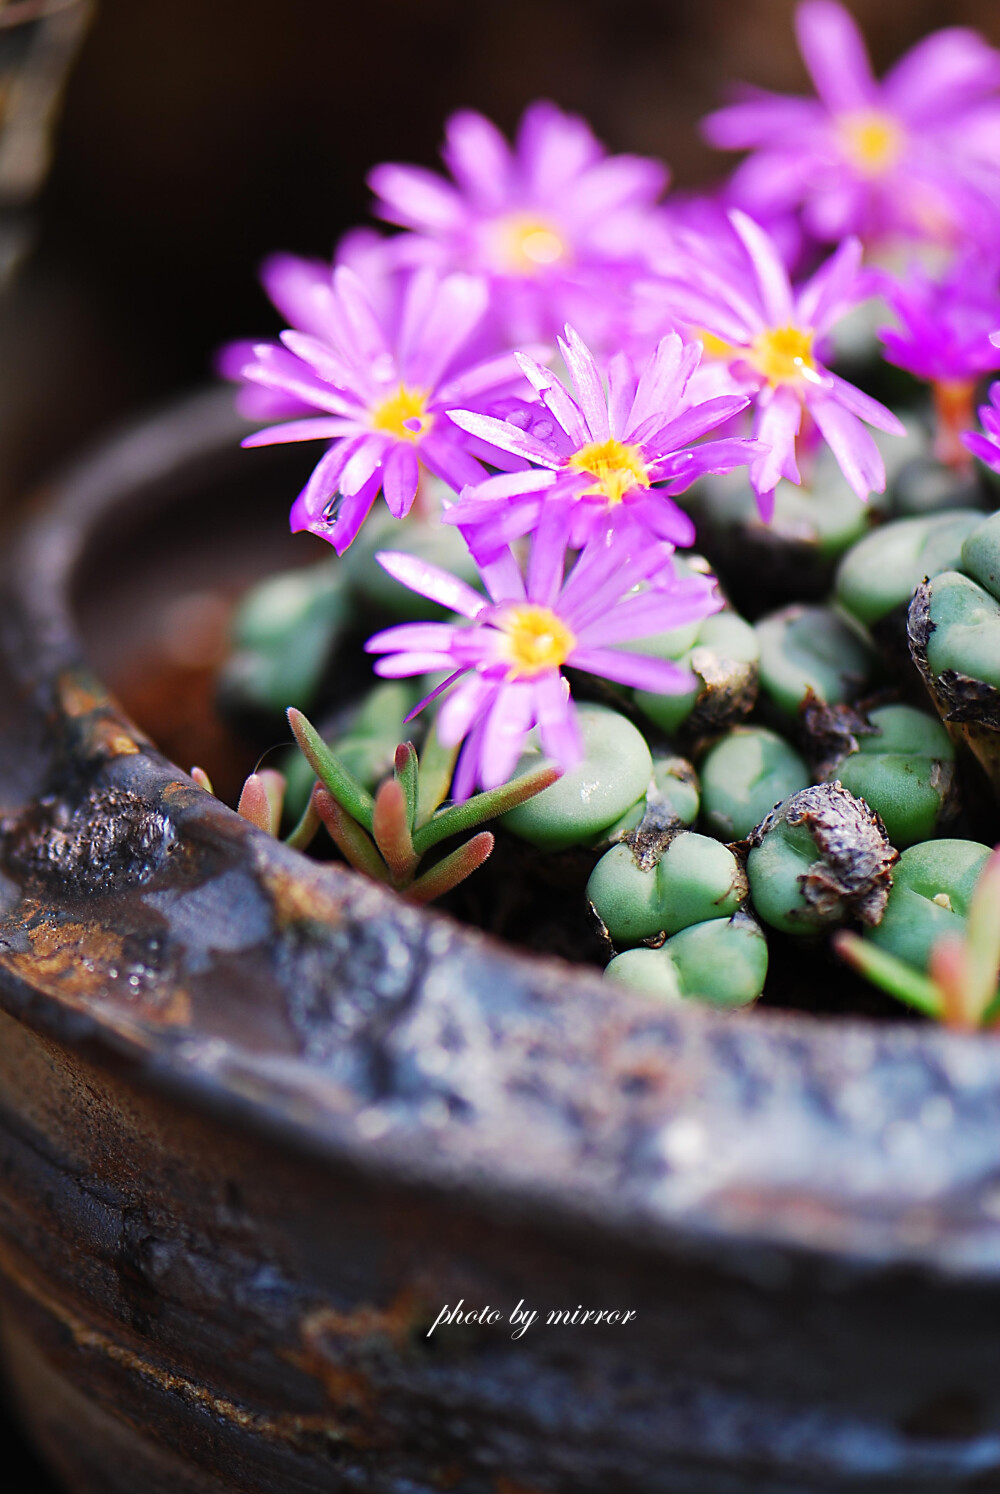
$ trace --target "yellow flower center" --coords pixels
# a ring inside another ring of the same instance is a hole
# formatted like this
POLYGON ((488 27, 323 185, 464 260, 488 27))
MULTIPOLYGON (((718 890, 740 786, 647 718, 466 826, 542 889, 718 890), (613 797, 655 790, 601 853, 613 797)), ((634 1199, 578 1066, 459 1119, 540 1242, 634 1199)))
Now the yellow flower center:
POLYGON ((905 136, 902 128, 893 116, 878 110, 859 110, 843 114, 837 121, 837 132, 842 151, 851 165, 864 175, 877 176, 891 169, 898 163, 905 145, 905 136))
POLYGON ((651 486, 651 480, 640 447, 611 438, 605 441, 592 443, 581 448, 568 458, 566 465, 571 470, 588 474, 595 478, 594 485, 584 490, 579 496, 600 496, 613 505, 621 502, 627 493, 636 487, 646 489, 651 486))
POLYGON ((550 223, 526 214, 514 214, 501 221, 498 246, 501 268, 509 273, 522 276, 535 275, 567 257, 568 249, 563 237, 550 223))
POLYGON ((397 391, 373 407, 371 411, 371 424, 373 430, 388 432, 396 438, 416 442, 429 431, 434 422, 434 416, 426 411, 428 392, 418 389, 410 389, 400 383, 397 391))
POLYGON ((709 360, 731 361, 739 355, 739 350, 731 344, 714 334, 702 328, 694 328, 693 333, 694 337, 702 343, 704 357, 709 360))
POLYGON ((747 353, 747 361, 773 386, 798 383, 816 368, 813 356, 813 332, 790 326, 765 329, 754 338, 747 353))
POLYGON ((503 656, 509 666, 508 679, 532 678, 552 669, 558 669, 566 660, 576 645, 576 637, 552 609, 536 604, 526 603, 508 607, 497 624, 506 636, 503 656))

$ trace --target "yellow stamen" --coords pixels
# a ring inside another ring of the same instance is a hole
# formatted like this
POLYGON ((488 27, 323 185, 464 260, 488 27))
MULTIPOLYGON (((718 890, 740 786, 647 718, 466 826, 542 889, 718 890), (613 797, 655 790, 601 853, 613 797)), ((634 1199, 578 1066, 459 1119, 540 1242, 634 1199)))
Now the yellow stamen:
POLYGON ((904 131, 894 117, 881 111, 864 109, 842 114, 837 121, 837 131, 841 148, 848 161, 857 171, 869 176, 877 176, 889 170, 898 163, 905 145, 904 131))
POLYGON ((592 475, 596 480, 593 486, 586 489, 580 496, 599 496, 612 505, 621 502, 627 493, 635 488, 648 489, 652 483, 640 447, 611 438, 605 441, 592 443, 581 448, 568 459, 566 465, 571 470, 592 475))
POLYGON ((509 273, 522 276, 538 274, 551 266, 568 257, 568 248, 562 236, 551 223, 526 214, 516 214, 503 219, 499 225, 498 244, 500 267, 509 273))
POLYGON ((397 438, 415 442, 428 433, 434 422, 434 416, 426 412, 427 392, 419 389, 410 389, 400 383, 398 390, 371 409, 371 425, 373 430, 388 432, 397 438))
POLYGON ((508 679, 532 678, 562 665, 576 646, 576 637, 554 611, 542 605, 527 603, 508 607, 497 623, 506 636, 503 656, 509 666, 508 679))
POLYGON ((798 384, 817 368, 813 358, 813 333, 793 326, 767 328, 756 335, 748 350, 747 361, 774 386, 785 384, 798 384))

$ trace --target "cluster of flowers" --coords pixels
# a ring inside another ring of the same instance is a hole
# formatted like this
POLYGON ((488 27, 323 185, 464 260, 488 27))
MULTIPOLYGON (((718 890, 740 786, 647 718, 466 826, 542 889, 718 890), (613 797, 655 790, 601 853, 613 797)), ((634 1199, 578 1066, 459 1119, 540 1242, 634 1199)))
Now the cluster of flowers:
POLYGON ((465 741, 453 786, 456 799, 506 780, 533 725, 547 754, 568 769, 581 751, 564 665, 649 691, 678 692, 693 682, 677 664, 621 646, 705 616, 720 606, 712 580, 676 570, 673 551, 694 541, 693 523, 675 500, 698 476, 745 467, 766 521, 780 479, 800 483, 799 462, 825 441, 859 499, 885 488, 884 462, 868 427, 902 435, 896 415, 829 369, 831 331, 852 307, 878 293, 898 322, 881 333, 886 358, 932 384, 944 419, 942 455, 967 461, 966 448, 1000 471, 1000 383, 983 415, 984 433, 968 434, 976 381, 1000 365, 994 333, 1000 319, 1000 54, 967 29, 933 34, 876 82, 855 24, 836 0, 806 0, 797 11, 799 42, 819 97, 790 99, 753 91, 704 122, 712 143, 751 152, 714 197, 663 197, 669 174, 657 161, 607 154, 583 121, 543 102, 526 110, 513 148, 485 117, 464 111, 448 120, 444 156, 450 175, 389 163, 371 172, 378 214, 402 232, 355 231, 341 244, 333 267, 279 254, 264 267, 265 288, 291 328, 276 342, 230 348, 225 368, 244 381, 244 412, 275 423, 249 437, 246 445, 321 440, 329 444, 292 510, 292 528, 321 535, 343 554, 381 493, 394 517, 408 514, 426 468, 455 495, 440 517, 459 528, 481 572, 483 592, 400 551, 378 557, 393 577, 458 614, 462 622, 398 625, 368 641, 382 676, 446 673, 438 732, 450 746, 465 741), (558 348, 566 378, 550 371, 558 348))

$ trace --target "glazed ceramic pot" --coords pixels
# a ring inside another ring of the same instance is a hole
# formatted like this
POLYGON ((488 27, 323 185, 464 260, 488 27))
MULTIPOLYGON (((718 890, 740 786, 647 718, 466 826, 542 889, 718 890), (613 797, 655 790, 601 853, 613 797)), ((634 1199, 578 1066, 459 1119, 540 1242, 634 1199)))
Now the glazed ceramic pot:
POLYGON ((210 394, 129 432, 67 476, 8 547, 2 639, 0 1014, 0 1264, 7 1377, 31 1435, 69 1489, 90 1494, 433 1494, 735 1494, 1000 1489, 1000 1046, 921 1025, 759 1011, 727 1016, 609 991, 595 971, 521 955, 333 865, 316 865, 259 833, 190 781, 107 694, 101 676, 134 680, 149 616, 205 581, 247 582, 278 558, 297 457, 241 453, 228 397, 210 394), (431 1325, 456 1304, 493 1320, 431 1325), (521 1334, 509 1319, 517 1307, 538 1315, 521 1334))

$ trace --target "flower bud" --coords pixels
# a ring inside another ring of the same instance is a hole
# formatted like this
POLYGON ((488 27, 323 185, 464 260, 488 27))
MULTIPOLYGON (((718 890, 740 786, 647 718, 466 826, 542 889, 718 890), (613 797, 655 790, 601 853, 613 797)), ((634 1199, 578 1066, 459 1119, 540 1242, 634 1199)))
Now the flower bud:
POLYGON ((881 918, 892 883, 890 869, 898 854, 888 840, 878 815, 838 784, 822 784, 803 789, 778 806, 753 832, 747 866, 752 902, 761 919, 786 933, 813 933, 854 917, 873 925, 881 918))
POLYGON ((865 937, 917 969, 927 972, 932 947, 943 935, 963 933, 973 892, 990 854, 989 848, 977 842, 957 839, 940 839, 913 845, 903 852, 893 872, 893 885, 882 917, 878 925, 866 931, 865 937))
POLYGON ((800 754, 775 732, 757 726, 738 726, 733 728, 711 748, 701 764, 702 796, 705 828, 723 841, 743 840, 777 804, 811 783, 809 771, 800 754))
POLYGON ((849 750, 830 765, 826 775, 828 781, 839 780, 847 791, 864 800, 881 818, 891 843, 900 849, 931 838, 952 802, 954 783, 954 749, 946 730, 935 717, 905 705, 892 705, 870 711, 866 719, 875 732, 852 738, 849 750))

